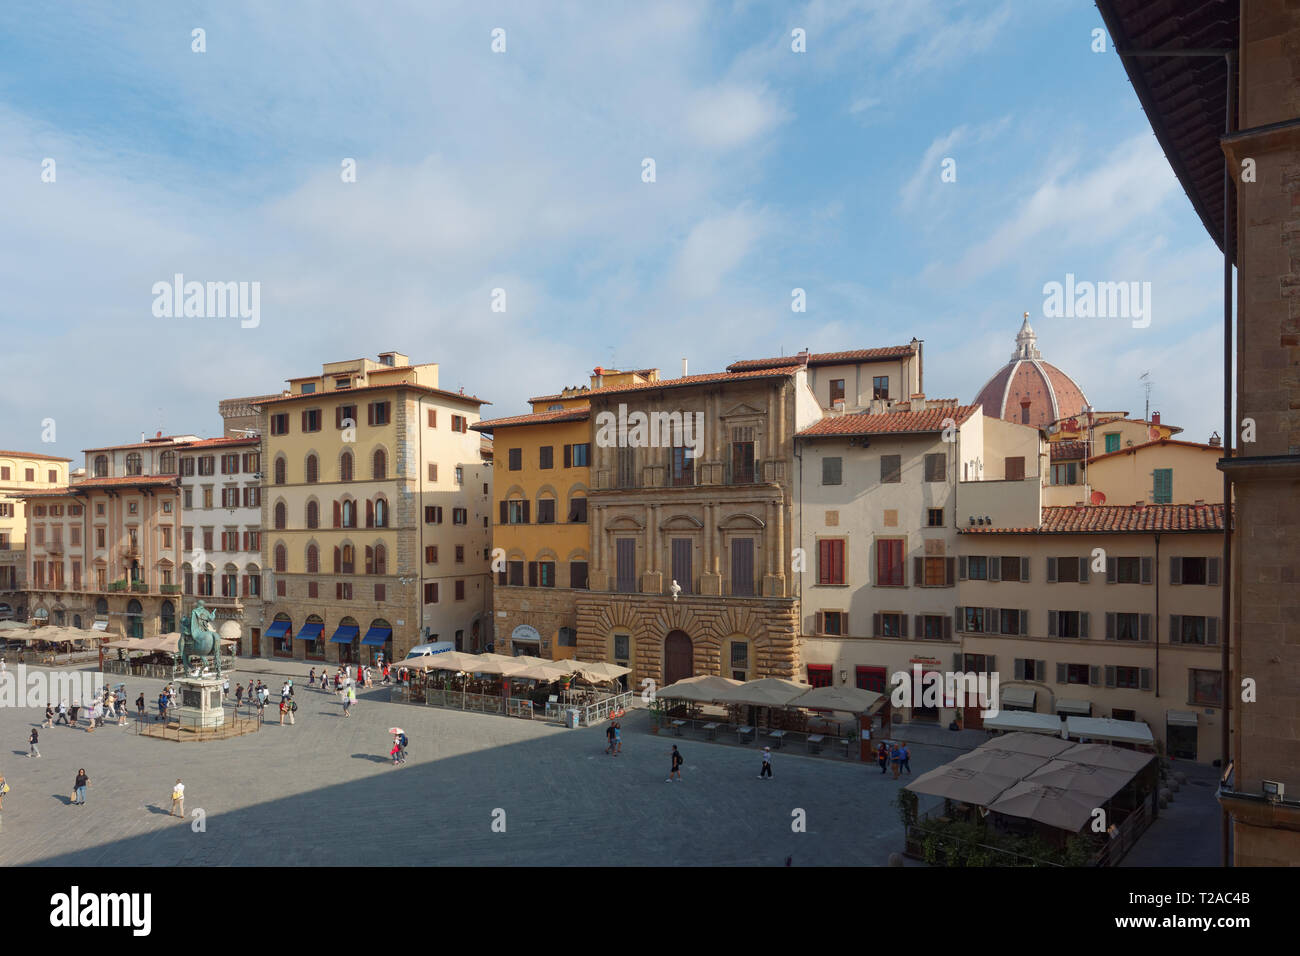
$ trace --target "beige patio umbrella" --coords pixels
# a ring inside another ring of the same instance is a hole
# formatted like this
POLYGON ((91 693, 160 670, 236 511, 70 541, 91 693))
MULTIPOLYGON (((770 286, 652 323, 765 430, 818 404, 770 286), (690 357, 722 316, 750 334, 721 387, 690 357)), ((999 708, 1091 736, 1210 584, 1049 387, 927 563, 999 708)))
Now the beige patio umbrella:
POLYGON ((1017 780, 1023 779, 1042 767, 1048 762, 1049 758, 1044 756, 992 749, 980 748, 962 755, 950 762, 948 766, 1005 776, 1017 780))
POLYGON ((516 658, 494 654, 480 654, 478 655, 469 655, 475 664, 464 669, 470 672, 506 676, 517 674, 527 666, 519 663, 516 658))
POLYGON ((1133 778, 1134 772, 1057 760, 1053 760, 1026 777, 1026 781, 1091 796, 1100 801, 1108 800, 1125 787, 1133 778))
POLYGON ((855 687, 844 687, 824 686, 811 689, 793 701, 790 706, 808 709, 836 711, 855 715, 867 713, 883 699, 883 695, 855 687))
POLYGON ((1020 711, 1004 711, 994 716, 983 718, 983 729, 993 730, 1054 735, 1061 734, 1062 722, 1054 715, 1020 711))
POLYGON ((604 662, 582 662, 573 660, 566 663, 571 666, 572 672, 577 673, 589 680, 603 682, 613 680, 623 676, 631 672, 631 668, 621 665, 604 662))
POLYGON ((1070 749, 1073 745, 1068 741, 1056 736, 1047 736, 1042 734, 1029 732, 1013 732, 996 737, 982 744, 977 750, 990 749, 1019 753, 1037 755, 1050 758, 1070 749))
POLYGON ((567 676, 573 672, 571 667, 564 666, 561 662, 541 660, 525 663, 523 670, 507 676, 550 682, 567 676))
POLYGON ((780 708, 788 706, 792 701, 806 693, 809 686, 778 678, 760 678, 718 693, 714 700, 719 703, 738 704, 780 708))
POLYGON ((926 773, 906 785, 906 789, 918 793, 943 797, 978 806, 987 806, 1006 790, 1019 783, 1016 778, 961 768, 948 764, 926 773))
POLYGON ((1073 738, 1084 737, 1094 740, 1107 741, 1116 741, 1151 746, 1154 742, 1149 726, 1143 722, 1091 717, 1069 716, 1066 722, 1068 735, 1073 738))
POLYGON ((448 651, 442 653, 407 659, 397 662, 396 667, 405 667, 409 670, 416 671, 438 670, 455 671, 471 671, 475 669, 475 665, 480 656, 456 651, 448 651))
POLYGON ((1089 822, 1100 801, 1093 795, 1042 785, 1025 779, 1009 788, 986 807, 991 811, 1010 816, 1027 819, 1070 832, 1076 833, 1089 822))
POLYGON ((1155 758, 1153 754, 1123 749, 1101 744, 1077 744, 1057 755, 1058 760, 1137 773, 1155 758))
POLYGON ((683 679, 671 685, 656 690, 655 697, 663 699, 673 699, 699 703, 709 703, 714 701, 719 694, 741 686, 743 682, 715 675, 702 675, 683 679))

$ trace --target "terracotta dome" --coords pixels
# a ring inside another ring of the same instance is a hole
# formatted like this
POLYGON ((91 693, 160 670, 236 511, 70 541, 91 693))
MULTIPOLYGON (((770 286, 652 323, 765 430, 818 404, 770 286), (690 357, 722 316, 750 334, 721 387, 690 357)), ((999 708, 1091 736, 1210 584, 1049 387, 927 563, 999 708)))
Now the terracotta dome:
POLYGON ((1016 350, 1009 363, 999 370, 978 393, 974 403, 982 406, 985 415, 1038 427, 1044 427, 1060 419, 1079 414, 1087 408, 1087 399, 1076 383, 1061 370, 1043 360, 1036 344, 1036 335, 1029 324, 1027 312, 1022 326, 1016 337, 1016 350))

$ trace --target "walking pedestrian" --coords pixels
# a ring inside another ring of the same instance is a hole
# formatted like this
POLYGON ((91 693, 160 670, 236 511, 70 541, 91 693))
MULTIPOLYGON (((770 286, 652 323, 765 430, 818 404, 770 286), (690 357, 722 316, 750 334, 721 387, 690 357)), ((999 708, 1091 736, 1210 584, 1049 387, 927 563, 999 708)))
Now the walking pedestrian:
POLYGON ((43 727, 52 728, 55 712, 52 704, 47 704, 45 711, 45 718, 42 724, 43 727))
POLYGON ((282 697, 279 704, 280 725, 283 726, 285 722, 285 716, 288 711, 288 704, 287 697, 282 697))
POLYGON ((615 726, 614 721, 611 720, 606 729, 607 743, 606 754, 612 754, 614 747, 615 726))
POLYGON ((315 669, 316 668, 312 667, 309 672, 308 681, 310 687, 314 687, 315 683, 315 669))
POLYGON ((617 720, 614 724, 614 754, 617 755, 621 754, 621 724, 617 720))
POLYGON ((2 811, 3 795, 9 791, 9 787, 3 775, 0 775, 0 811, 2 811))
POLYGON ((70 726, 68 719, 68 710, 66 701, 61 701, 58 708, 57 723, 61 723, 65 726, 70 726))
POLYGON ((684 760, 678 749, 677 745, 673 744, 671 754, 671 764, 670 775, 665 782, 671 782, 675 779, 680 782, 682 778, 681 777, 680 767, 684 760))
POLYGON ((901 756, 901 752, 899 747, 896 743, 891 746, 889 754, 890 762, 893 773, 893 778, 898 779, 900 774, 901 756))
POLYGON ((84 768, 79 769, 75 778, 73 792, 73 804, 85 806, 86 801, 86 790, 90 782, 88 777, 84 768))
POLYGON ((298 706, 292 696, 287 703, 286 714, 290 725, 295 725, 295 713, 298 706))
POLYGON ((382 674, 383 684, 388 685, 390 682, 390 667, 388 663, 384 663, 382 669, 382 674))
POLYGON ((78 715, 80 708, 80 701, 75 699, 69 713, 70 722, 69 726, 75 728, 78 724, 78 715))
POLYGON ((32 728, 29 739, 29 757, 34 756, 39 758, 41 756, 38 747, 38 732, 37 728, 32 728))
POLYGON ((116 700, 119 719, 118 726, 125 726, 127 722, 127 715, 128 711, 126 694, 124 689, 120 689, 116 700))
POLYGON ((185 787, 181 779, 178 778, 173 788, 171 814, 184 818, 184 793, 185 787))
POLYGON ((900 759, 901 769, 910 775, 911 774, 910 763, 910 753, 905 741, 900 744, 900 759))
POLYGON ((230 689, 229 680, 228 676, 223 678, 223 698, 229 696, 230 689))
POLYGON ((773 778, 770 747, 765 746, 763 750, 762 759, 762 768, 758 779, 769 778, 773 778))
POLYGON ((878 748, 876 755, 877 762, 880 767, 881 774, 887 773, 887 767, 889 752, 886 744, 882 741, 878 748))
POLYGON ((139 695, 136 701, 136 706, 138 717, 139 719, 143 720, 145 716, 146 706, 143 690, 139 695))
POLYGON ((158 709, 158 720, 166 722, 167 698, 165 690, 159 693, 157 705, 158 709))
POLYGON ((355 688, 349 686, 344 695, 344 716, 350 718, 350 710, 356 699, 355 688))
POLYGON ((238 683, 236 687, 236 708, 242 705, 244 693, 244 689, 242 683, 238 683))

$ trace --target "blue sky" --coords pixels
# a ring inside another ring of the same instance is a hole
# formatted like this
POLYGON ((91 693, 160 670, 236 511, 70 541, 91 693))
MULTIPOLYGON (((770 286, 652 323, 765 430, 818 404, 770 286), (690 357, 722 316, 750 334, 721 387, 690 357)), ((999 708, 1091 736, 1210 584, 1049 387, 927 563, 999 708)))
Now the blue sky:
POLYGON ((926 341, 926 392, 968 401, 1010 355, 1022 312, 1029 311, 1045 358, 1073 376, 1096 407, 1142 412, 1141 372, 1153 373, 1152 408, 1203 442, 1221 417, 1221 259, 1168 167, 1114 52, 1092 52, 1095 7, 1065 0, 908 0, 904 2, 561 3, 229 2, 0 7, 0 326, 5 344, 0 446, 67 455, 151 432, 218 434, 220 398, 274 392, 325 362, 395 350, 442 365, 442 384, 491 399, 486 416, 519 413, 527 397, 585 381, 593 365, 711 371, 739 358, 926 341), (242 329, 237 319, 154 317, 152 285, 179 272, 193 280, 261 282, 261 325, 242 329), (1044 282, 1078 279, 1151 282, 1152 324, 1141 330, 1125 319, 1044 318, 1044 282), (56 419, 57 443, 41 444, 44 418, 56 419), (341 182, 342 159, 357 160, 357 182, 341 182), (806 290, 807 312, 791 312, 791 289, 806 290), (791 52, 792 29, 806 30, 807 53, 791 52), (491 312, 492 289, 506 289, 507 312, 491 312), (193 28, 206 30, 206 53, 191 51, 193 28), (56 160, 57 181, 41 182, 43 159, 56 160), (656 160, 656 182, 641 181, 643 158, 656 160), (956 182, 941 182, 943 159, 956 160, 956 182), (505 29, 506 52, 492 52, 492 29, 505 29))

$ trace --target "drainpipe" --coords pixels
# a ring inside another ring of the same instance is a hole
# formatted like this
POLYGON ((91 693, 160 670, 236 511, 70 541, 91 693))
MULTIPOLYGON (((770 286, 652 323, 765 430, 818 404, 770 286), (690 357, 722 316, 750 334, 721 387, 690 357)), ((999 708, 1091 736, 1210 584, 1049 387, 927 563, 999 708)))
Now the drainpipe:
MULTIPOLYGON (((1161 618, 1160 613, 1160 533, 1154 533, 1155 549, 1153 576, 1155 587, 1155 625, 1153 634, 1155 649, 1155 677, 1154 684, 1155 696, 1158 700, 1160 694, 1160 687, 1159 652, 1160 644, 1159 635, 1161 618)), ((1169 637, 1172 642, 1173 637, 1172 632, 1169 637)))

